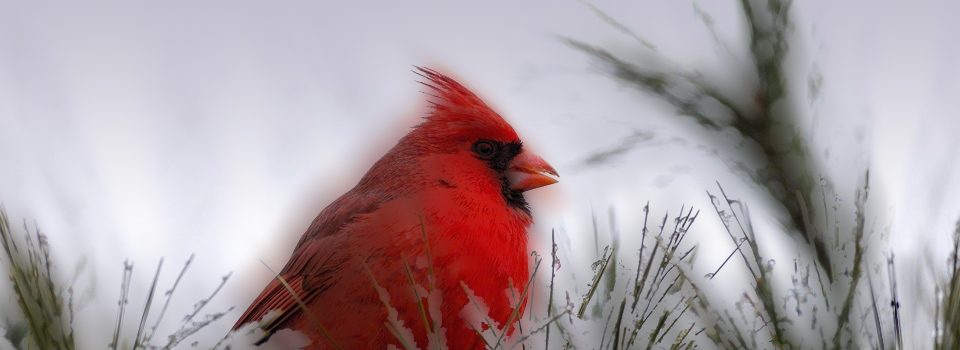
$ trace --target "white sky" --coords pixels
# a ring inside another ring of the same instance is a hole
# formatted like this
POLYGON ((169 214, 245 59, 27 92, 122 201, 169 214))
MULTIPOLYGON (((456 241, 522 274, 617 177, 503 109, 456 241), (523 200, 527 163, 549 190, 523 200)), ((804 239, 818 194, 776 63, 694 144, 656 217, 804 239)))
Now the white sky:
MULTIPOLYGON (((627 233, 643 219, 635 215, 649 199, 655 218, 686 203, 705 210, 694 229, 712 233, 718 223, 703 191, 716 192, 716 180, 748 200, 750 189, 689 141, 673 141, 638 149, 612 165, 587 170, 578 164, 592 151, 609 147, 636 130, 655 131, 665 139, 677 136, 694 141, 699 134, 686 122, 678 124, 669 109, 592 71, 588 58, 559 42, 557 34, 604 46, 627 56, 643 51, 577 1, 389 2, 288 2, 284 5, 229 1, 168 1, 149 4, 114 1, 52 3, 0 1, 0 199, 14 223, 37 221, 51 240, 61 273, 68 275, 83 254, 90 259, 99 294, 81 318, 79 340, 90 347, 106 345, 110 330, 91 320, 113 321, 124 258, 135 261, 134 301, 141 301, 159 257, 166 257, 161 285, 168 287, 190 253, 198 254, 167 320, 177 320, 228 271, 235 272, 225 291, 209 311, 251 301, 269 277, 258 258, 279 269, 312 216, 344 191, 413 124, 425 103, 411 65, 427 65, 453 74, 508 119, 528 144, 561 172, 561 183, 530 194, 538 220, 538 237, 561 224, 588 249, 570 258, 583 263, 594 259, 588 232, 591 203, 603 219, 614 205, 627 233)), ((796 1, 797 68, 795 88, 805 89, 806 72, 815 60, 825 79, 814 139, 832 152, 827 164, 844 192, 869 163, 879 212, 893 212, 893 237, 903 295, 932 292, 922 256, 929 251, 931 264, 944 267, 949 235, 960 212, 956 131, 960 129, 956 100, 960 93, 960 27, 954 19, 960 3, 945 1, 796 1)), ((718 52, 688 1, 595 2, 680 64, 717 72, 718 52)), ((702 1, 733 49, 744 47, 738 1, 702 1)), ((929 328, 919 319, 905 319, 908 335, 927 340, 929 328)), ((712 266, 730 250, 701 249, 699 263, 712 266)), ((242 309, 214 327, 228 329, 242 309)), ((903 303, 906 310, 922 310, 911 298, 903 303)), ((804 102, 807 91, 795 90, 804 102)))

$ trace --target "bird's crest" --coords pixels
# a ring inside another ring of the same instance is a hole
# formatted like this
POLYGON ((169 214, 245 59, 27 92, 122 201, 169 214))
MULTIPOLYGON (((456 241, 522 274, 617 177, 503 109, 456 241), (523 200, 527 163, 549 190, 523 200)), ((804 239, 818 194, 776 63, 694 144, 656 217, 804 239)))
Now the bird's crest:
POLYGON ((517 138, 516 134, 511 126, 498 114, 489 107, 477 96, 465 87, 453 79, 430 68, 416 66, 413 72, 427 80, 418 82, 430 88, 433 93, 423 92, 435 98, 430 102, 433 111, 426 117, 427 121, 417 127, 431 134, 450 135, 462 133, 478 133, 509 141, 517 138))
POLYGON ((463 106, 480 105, 485 107, 485 104, 474 94, 466 88, 451 78, 429 68, 417 66, 414 67, 418 70, 412 71, 416 74, 428 80, 428 82, 418 81, 421 84, 433 90, 436 94, 425 92, 424 93, 437 99, 440 101, 428 101, 436 105, 445 103, 456 106, 463 106))

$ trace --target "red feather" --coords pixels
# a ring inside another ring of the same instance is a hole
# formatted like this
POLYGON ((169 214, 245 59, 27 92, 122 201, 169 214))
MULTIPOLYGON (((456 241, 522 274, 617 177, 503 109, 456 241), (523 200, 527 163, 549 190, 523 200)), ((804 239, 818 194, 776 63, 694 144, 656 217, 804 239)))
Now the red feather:
MULTIPOLYGON (((514 309, 506 293, 511 285, 521 292, 530 275, 528 267, 527 228, 533 223, 521 192, 557 181, 539 173, 557 173, 538 157, 522 153, 520 140, 510 125, 461 84, 432 70, 417 68, 438 97, 428 118, 403 138, 367 172, 357 185, 323 210, 306 230, 281 274, 341 349, 385 349, 388 344, 404 347, 389 327, 401 326, 413 332, 413 338, 404 341, 419 348, 428 347, 427 328, 436 333, 434 320, 441 325, 449 349, 484 348, 483 342, 461 317, 476 309, 461 282, 490 308, 489 317, 502 330, 514 309), (488 158, 479 141, 489 141, 499 153, 488 158), (391 317, 371 275, 397 313, 391 317), (522 186, 508 180, 510 170, 525 178, 522 186), (432 289, 440 291, 442 300, 425 298, 432 289), (426 326, 417 295, 427 314, 426 326), (410 279, 421 288, 414 289, 410 279)), ((271 310, 281 309, 280 316, 263 328, 268 332, 291 327, 310 336, 313 350, 334 348, 279 281, 275 280, 268 285, 233 327, 259 320, 271 310)))

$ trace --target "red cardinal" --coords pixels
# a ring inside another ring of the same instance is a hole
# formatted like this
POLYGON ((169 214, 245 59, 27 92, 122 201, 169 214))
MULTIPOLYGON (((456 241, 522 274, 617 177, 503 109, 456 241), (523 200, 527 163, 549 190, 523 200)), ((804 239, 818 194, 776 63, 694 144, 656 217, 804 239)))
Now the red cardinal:
MULTIPOLYGON (((267 333, 286 328, 297 329, 312 338, 311 349, 387 349, 390 344, 400 348, 438 349, 441 343, 452 349, 482 349, 486 345, 477 333, 492 326, 498 336, 507 325, 515 308, 524 309, 510 294, 520 296, 530 276, 527 231, 533 220, 522 192, 557 182, 557 173, 548 163, 525 149, 512 127, 477 97, 455 81, 432 70, 417 67, 436 94, 430 114, 370 168, 356 186, 325 208, 306 230, 280 276, 286 280, 308 309, 309 315, 278 279, 272 280, 233 327, 259 320, 271 310, 279 309, 281 314, 263 327, 267 333), (476 309, 479 303, 490 309, 486 319, 476 309)), ((487 337, 491 345, 498 340, 487 337)))

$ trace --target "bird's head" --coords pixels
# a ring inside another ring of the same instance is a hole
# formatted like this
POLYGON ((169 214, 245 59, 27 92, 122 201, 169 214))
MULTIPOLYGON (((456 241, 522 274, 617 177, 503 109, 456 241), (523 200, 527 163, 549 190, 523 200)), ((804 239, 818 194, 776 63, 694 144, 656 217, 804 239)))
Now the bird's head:
POLYGON ((433 70, 418 67, 420 75, 429 81, 421 82, 433 91, 426 92, 434 97, 432 109, 424 122, 415 127, 405 139, 414 145, 423 162, 423 170, 430 178, 445 186, 465 188, 488 193, 495 190, 502 195, 509 205, 528 211, 523 192, 556 183, 558 174, 546 161, 524 148, 523 143, 510 125, 475 95, 454 80, 433 70))

